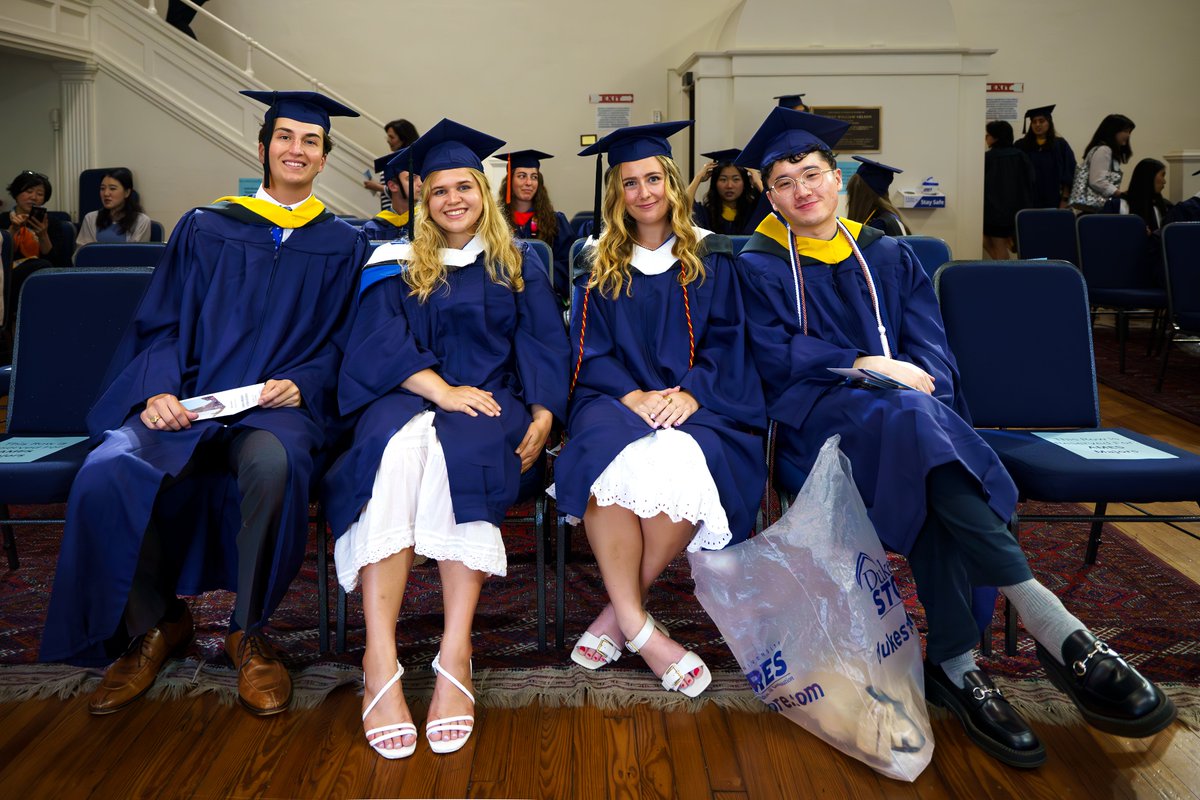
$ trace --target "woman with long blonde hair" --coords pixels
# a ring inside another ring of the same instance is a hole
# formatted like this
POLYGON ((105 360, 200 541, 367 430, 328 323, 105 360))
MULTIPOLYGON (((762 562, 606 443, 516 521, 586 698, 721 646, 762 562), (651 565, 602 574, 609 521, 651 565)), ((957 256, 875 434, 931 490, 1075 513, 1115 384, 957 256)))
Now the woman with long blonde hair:
POLYGON ((641 655, 665 688, 695 697, 710 683, 711 675, 701 659, 671 639, 644 609, 648 590, 670 561, 683 550, 718 549, 745 539, 753 525, 766 477, 760 431, 766 425, 764 400, 745 340, 741 296, 728 238, 692 226, 690 204, 666 137, 690 124, 674 122, 628 128, 613 132, 580 155, 608 153, 609 168, 602 209, 603 232, 582 251, 591 269, 577 280, 571 332, 574 359, 567 442, 554 466, 559 513, 583 519, 610 601, 571 651, 573 662, 591 670, 618 659, 622 647, 641 655))
POLYGON ((506 574, 505 548, 498 525, 517 497, 521 476, 537 463, 555 418, 566 418, 568 343, 544 266, 515 240, 489 189, 481 162, 504 142, 445 119, 408 148, 409 167, 423 180, 412 242, 381 245, 363 270, 355 319, 339 377, 338 401, 342 414, 357 416, 353 445, 332 467, 325 486, 339 581, 348 593, 361 581, 366 632, 363 724, 369 744, 384 758, 405 758, 416 750, 417 731, 398 683, 404 672, 397 657, 396 625, 412 560, 418 554, 437 559, 443 588, 445 624, 439 652, 432 665, 437 677, 425 734, 434 753, 460 750, 474 728, 470 636, 475 608, 486 576, 506 574))

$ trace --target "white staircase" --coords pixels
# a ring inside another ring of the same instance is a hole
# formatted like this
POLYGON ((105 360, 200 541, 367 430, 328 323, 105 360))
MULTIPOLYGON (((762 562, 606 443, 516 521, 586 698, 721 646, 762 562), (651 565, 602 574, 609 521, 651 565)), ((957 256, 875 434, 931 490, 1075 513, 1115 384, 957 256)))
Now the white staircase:
MULTIPOLYGON (((259 175, 256 136, 265 107, 237 94, 240 89, 314 89, 330 93, 327 88, 238 31, 248 44, 246 68, 238 67, 164 23, 150 0, 145 6, 131 0, 1 0, 0 5, 0 47, 79 66, 81 71, 102 72, 160 111, 166 113, 230 157, 225 165, 213 165, 236 175, 259 175), (278 85, 268 86, 254 74, 250 53, 254 53, 261 74, 269 74, 278 85)), ((362 171, 382 148, 382 124, 369 116, 362 120, 334 122, 336 148, 319 180, 319 196, 334 213, 369 216, 379 209, 373 195, 362 189, 362 171), (369 150, 361 141, 379 142, 369 150)), ((84 168, 110 165, 94 163, 98 137, 120 133, 96 130, 95 113, 87 93, 66 88, 64 79, 61 176, 55 195, 64 195, 65 209, 74 211, 74 176, 84 168)), ((186 205, 199 205, 214 198, 191 198, 186 205)))

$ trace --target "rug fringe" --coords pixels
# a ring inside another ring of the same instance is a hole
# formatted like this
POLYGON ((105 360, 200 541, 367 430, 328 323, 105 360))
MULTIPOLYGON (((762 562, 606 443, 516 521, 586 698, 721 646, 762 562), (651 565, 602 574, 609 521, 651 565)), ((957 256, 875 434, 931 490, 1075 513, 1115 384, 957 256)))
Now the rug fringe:
MULTIPOLYGON (((605 710, 618 710, 642 703, 657 710, 695 712, 708 704, 736 711, 763 713, 769 710, 750 690, 741 672, 714 670, 712 684, 698 699, 663 690, 657 679, 646 670, 606 669, 591 671, 575 665, 567 668, 515 670, 478 670, 474 677, 477 700, 481 707, 518 708, 533 705, 572 707, 590 706, 605 710)), ((56 664, 0 665, 0 702, 21 702, 54 698, 65 700, 92 690, 99 681, 100 671, 56 664)), ((160 702, 212 693, 225 706, 237 701, 237 672, 232 666, 190 658, 167 662, 146 698, 160 702)), ((1031 722, 1066 726, 1081 722, 1077 709, 1046 680, 1015 680, 996 677, 995 682, 1016 709, 1031 722)), ((336 688, 351 685, 361 694, 362 674, 360 667, 326 662, 293 671, 293 710, 316 709, 336 688)), ((1160 683, 1178 707, 1180 722, 1200 733, 1200 686, 1181 683, 1160 683)), ((412 704, 427 705, 433 691, 434 675, 426 668, 409 668, 404 677, 404 693, 412 704)), ((944 719, 948 712, 931 706, 931 716, 944 719)))

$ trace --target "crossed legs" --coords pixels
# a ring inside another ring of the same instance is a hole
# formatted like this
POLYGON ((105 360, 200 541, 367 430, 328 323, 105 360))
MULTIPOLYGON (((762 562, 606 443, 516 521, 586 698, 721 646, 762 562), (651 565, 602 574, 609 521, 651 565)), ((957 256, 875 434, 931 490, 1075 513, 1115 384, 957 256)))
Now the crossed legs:
MULTIPOLYGON (((598 564, 610 601, 593 625, 596 631, 608 633, 617 642, 633 640, 645 622, 644 598, 649 588, 667 566, 687 545, 694 533, 695 525, 685 520, 676 523, 663 513, 645 520, 620 505, 600 506, 592 497, 584 516, 584 523, 589 542, 598 564)), ((661 675, 668 666, 679 661, 687 652, 682 646, 660 633, 655 633, 639 651, 656 675, 661 675)), ((690 675, 684 685, 692 683, 690 675)))

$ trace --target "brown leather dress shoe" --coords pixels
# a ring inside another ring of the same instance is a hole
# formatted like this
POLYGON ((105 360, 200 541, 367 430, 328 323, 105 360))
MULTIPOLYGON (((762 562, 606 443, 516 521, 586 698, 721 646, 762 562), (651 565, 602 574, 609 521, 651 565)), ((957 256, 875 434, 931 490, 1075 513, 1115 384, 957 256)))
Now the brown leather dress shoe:
POLYGON ((266 716, 283 712, 288 708, 292 694, 292 685, 289 673, 274 648, 258 630, 247 635, 241 630, 228 634, 225 644, 226 653, 239 671, 238 682, 239 700, 244 707, 255 715, 266 716))
POLYGON ((118 711, 141 697, 153 684, 164 662, 172 653, 180 650, 191 641, 194 631, 193 619, 188 608, 184 605, 184 611, 178 620, 172 622, 160 621, 158 625, 132 641, 124 654, 108 668, 100 684, 89 699, 89 712, 94 715, 104 715, 118 711))

